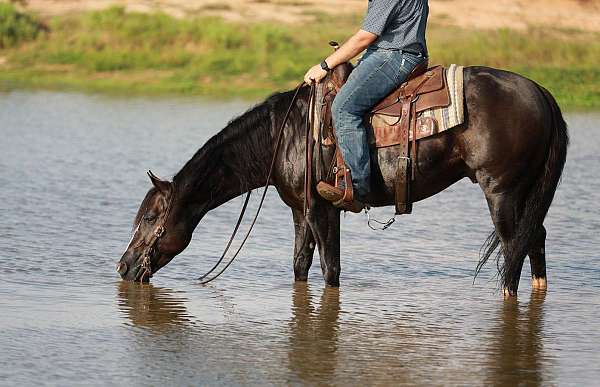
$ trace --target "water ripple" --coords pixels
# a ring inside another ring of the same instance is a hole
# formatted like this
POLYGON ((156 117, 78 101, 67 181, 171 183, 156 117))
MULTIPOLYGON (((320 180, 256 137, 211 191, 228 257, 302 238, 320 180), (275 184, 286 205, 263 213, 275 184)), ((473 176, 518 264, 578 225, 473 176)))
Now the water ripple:
MULTIPOLYGON (((0 365, 0 383, 11 385, 131 384, 208 385, 433 385, 590 385, 599 379, 600 270, 597 263, 600 189, 598 113, 569 115, 572 143, 564 177, 546 222, 550 292, 530 293, 525 265, 519 299, 504 303, 497 287, 496 267, 491 263, 472 284, 477 252, 493 227, 480 188, 463 180, 438 196, 417 204, 413 216, 402 218, 386 233, 374 233, 366 228, 364 216, 345 216, 342 225, 342 288, 324 288, 316 255, 309 283, 293 283, 291 214, 272 191, 256 231, 240 258, 220 280, 203 287, 194 280, 219 258, 242 203, 239 198, 210 213, 199 226, 189 248, 145 285, 120 282, 113 266, 126 245, 137 206, 149 186, 145 172, 149 167, 165 177, 173 173, 236 112, 242 112, 248 104, 192 100, 107 98, 75 94, 14 92, 0 95, 0 211, 4 220, 0 235, 0 365)), ((393 209, 374 209, 375 216, 385 219, 393 209)))

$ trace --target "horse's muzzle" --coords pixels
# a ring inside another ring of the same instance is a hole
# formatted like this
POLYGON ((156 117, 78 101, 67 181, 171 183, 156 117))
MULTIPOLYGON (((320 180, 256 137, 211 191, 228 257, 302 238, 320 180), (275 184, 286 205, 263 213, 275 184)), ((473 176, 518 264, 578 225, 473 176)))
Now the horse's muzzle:
POLYGON ((118 263, 116 267, 116 270, 120 275, 122 277, 126 274, 128 270, 128 265, 124 262, 122 261, 118 263))

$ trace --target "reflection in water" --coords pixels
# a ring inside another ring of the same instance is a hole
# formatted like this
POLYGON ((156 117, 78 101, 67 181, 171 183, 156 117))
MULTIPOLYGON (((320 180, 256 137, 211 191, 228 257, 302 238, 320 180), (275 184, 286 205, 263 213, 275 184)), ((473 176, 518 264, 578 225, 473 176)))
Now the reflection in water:
POLYGON ((161 331, 163 328, 174 325, 189 324, 191 320, 184 304, 187 300, 168 289, 156 287, 151 284, 143 284, 124 281, 120 281, 118 288, 118 296, 117 300, 120 311, 129 318, 132 324, 136 326, 150 329, 154 331, 161 331))
MULTIPOLYGON (((439 314, 430 317, 414 307, 398 306, 385 315, 363 314, 341 320, 340 289, 324 288, 321 295, 314 294, 307 283, 295 283, 292 296, 291 318, 286 324, 287 342, 283 349, 287 355, 287 370, 271 370, 273 379, 294 384, 322 385, 341 384, 431 384, 442 380, 452 385, 470 378, 481 381, 478 369, 485 372, 484 384, 498 386, 524 385, 541 386, 553 379, 552 367, 542 345, 543 338, 548 336, 544 328, 544 292, 532 292, 529 302, 510 300, 498 302, 496 310, 489 320, 494 326, 473 342, 469 336, 460 338, 465 350, 451 344, 459 337, 440 326, 439 314), (461 374, 443 359, 453 359, 466 366, 461 374), (467 365, 470 360, 476 362, 477 353, 483 355, 481 367, 473 368, 467 365), (414 312, 411 317, 406 310, 414 312)), ((196 322, 192 327, 191 317, 186 308, 187 299, 177 292, 151 285, 122 282, 118 287, 118 305, 120 310, 134 326, 145 329, 132 336, 135 356, 130 360, 141 367, 165 367, 194 369, 202 363, 207 373, 215 363, 234 370, 231 382, 254 377, 255 368, 268 367, 277 356, 277 345, 244 319, 233 319, 225 326, 196 322), (242 346, 246 355, 240 356, 242 346)), ((226 316, 231 305, 226 302, 218 309, 226 316)), ((356 308, 351 295, 347 295, 349 304, 356 308)))
POLYGON ((326 287, 323 291, 319 307, 313 306, 311 293, 309 287, 306 283, 294 283, 292 318, 290 324, 289 347, 288 355, 290 371, 304 383, 315 384, 329 384, 333 381, 337 363, 337 355, 339 324, 338 320, 340 309, 340 298, 339 289, 326 287))
POLYGON ((523 385, 534 386, 542 386, 545 375, 542 368, 543 360, 543 349, 541 341, 544 334, 543 329, 545 291, 532 291, 529 304, 525 305, 514 299, 504 301, 501 310, 501 314, 498 319, 499 325, 493 333, 492 337, 496 338, 489 351, 491 363, 490 365, 489 384, 499 386, 523 385))

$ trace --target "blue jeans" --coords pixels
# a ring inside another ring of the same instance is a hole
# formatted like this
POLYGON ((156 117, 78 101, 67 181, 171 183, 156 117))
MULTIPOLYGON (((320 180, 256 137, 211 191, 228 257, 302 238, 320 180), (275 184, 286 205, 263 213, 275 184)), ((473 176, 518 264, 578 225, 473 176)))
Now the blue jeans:
POLYGON ((405 81, 416 66, 426 59, 422 56, 396 50, 369 48, 335 98, 332 107, 332 114, 339 147, 345 162, 351 171, 354 191, 360 197, 364 198, 370 191, 370 154, 367 131, 363 124, 363 117, 374 105, 405 81))

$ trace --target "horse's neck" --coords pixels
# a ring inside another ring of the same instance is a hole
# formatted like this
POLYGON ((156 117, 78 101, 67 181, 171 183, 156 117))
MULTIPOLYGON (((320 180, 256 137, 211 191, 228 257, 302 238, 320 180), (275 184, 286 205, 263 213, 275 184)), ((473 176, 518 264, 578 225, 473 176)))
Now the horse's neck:
POLYGON ((175 177, 176 184, 191 205, 201 207, 205 211, 211 210, 242 194, 265 185, 269 168, 273 155, 273 136, 269 113, 250 111, 231 123, 222 131, 206 143, 182 169, 175 177), (252 115, 246 124, 243 120, 246 115, 252 115), (260 118, 259 113, 264 117, 260 118))
POLYGON ((241 139, 231 144, 224 144, 220 159, 213 168, 207 180, 208 185, 206 189, 211 190, 210 195, 210 204, 208 209, 211 210, 223 204, 236 197, 265 185, 269 168, 273 154, 270 141, 266 141, 260 146, 250 144, 252 140, 251 138, 246 141, 241 139))

